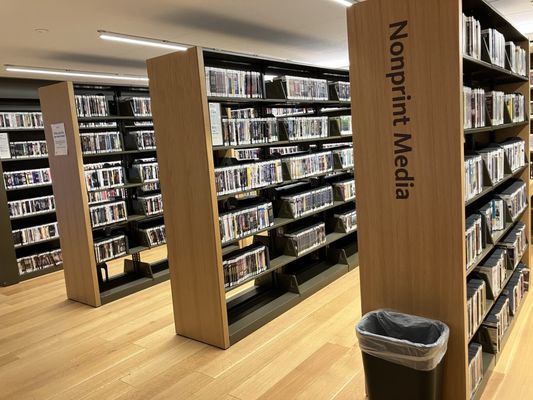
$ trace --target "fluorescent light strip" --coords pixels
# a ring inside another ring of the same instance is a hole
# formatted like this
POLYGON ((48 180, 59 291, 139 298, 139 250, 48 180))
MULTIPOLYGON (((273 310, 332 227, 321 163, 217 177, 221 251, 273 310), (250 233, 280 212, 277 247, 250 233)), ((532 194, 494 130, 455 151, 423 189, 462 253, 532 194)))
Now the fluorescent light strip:
POLYGON ((99 37, 104 40, 113 41, 122 43, 138 45, 161 48, 173 50, 178 51, 186 51, 187 47, 170 42, 162 40, 158 40, 134 36, 102 31, 99 31, 100 34, 99 37))
POLYGON ((350 2, 352 1, 344 0, 332 0, 346 7, 351 7, 354 3, 350 2))
POLYGON ((31 67, 6 66, 6 71, 23 73, 36 74, 59 76, 80 77, 87 78, 106 79, 115 80, 138 81, 148 82, 148 77, 136 76, 120 75, 100 73, 86 72, 82 71, 62 70, 51 69, 31 67))

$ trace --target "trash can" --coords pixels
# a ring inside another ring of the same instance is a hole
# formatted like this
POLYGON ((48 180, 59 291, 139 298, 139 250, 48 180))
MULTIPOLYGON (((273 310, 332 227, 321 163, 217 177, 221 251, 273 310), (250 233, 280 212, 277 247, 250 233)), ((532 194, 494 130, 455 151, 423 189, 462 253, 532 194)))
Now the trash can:
POLYGON ((384 310, 378 310, 366 314, 361 320, 356 328, 357 335, 362 354, 368 396, 369 400, 388 400, 397 399, 420 400, 437 400, 441 398, 441 388, 442 360, 446 352, 449 335, 449 327, 442 322, 411 315, 384 310))

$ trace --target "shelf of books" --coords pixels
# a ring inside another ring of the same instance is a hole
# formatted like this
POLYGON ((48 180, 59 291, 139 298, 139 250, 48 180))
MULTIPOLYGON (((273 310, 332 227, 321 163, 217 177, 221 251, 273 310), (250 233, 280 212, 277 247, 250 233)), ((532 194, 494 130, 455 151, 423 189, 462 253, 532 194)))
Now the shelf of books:
POLYGON ((0 275, 0 284, 4 286, 14 284, 21 281, 61 269, 62 261, 55 211, 55 205, 48 162, 48 155, 39 103, 37 99, 1 99, 0 104, 0 169, 4 178, 0 196, 0 227, 2 234, 2 253, 3 257, 0 275))
POLYGON ((348 10, 349 51, 351 63, 352 107, 359 117, 353 122, 357 134, 354 138, 359 219, 359 249, 363 313, 380 308, 388 308, 444 321, 450 328, 450 337, 444 363, 442 387, 445 399, 476 399, 480 397, 525 301, 529 283, 530 202, 529 79, 529 41, 484 0, 465 0, 458 2, 403 0, 376 0, 357 4, 348 10))
POLYGON ((148 67, 164 202, 173 206, 164 210, 167 223, 169 261, 177 333, 222 348, 227 348, 351 269, 357 266, 357 224, 350 107, 350 90, 347 71, 327 69, 198 48, 149 60, 148 67))
POLYGON ((50 157, 50 169, 55 178, 52 184, 56 195, 58 226, 63 235, 62 247, 65 264, 66 285, 69 298, 95 307, 169 279, 167 259, 149 263, 142 261, 142 251, 166 244, 166 237, 163 216, 163 207, 149 94, 147 88, 77 85, 66 82, 40 88, 40 94, 48 147, 54 150, 50 157), (112 274, 108 267, 109 261, 124 258, 124 269, 117 274, 112 274))

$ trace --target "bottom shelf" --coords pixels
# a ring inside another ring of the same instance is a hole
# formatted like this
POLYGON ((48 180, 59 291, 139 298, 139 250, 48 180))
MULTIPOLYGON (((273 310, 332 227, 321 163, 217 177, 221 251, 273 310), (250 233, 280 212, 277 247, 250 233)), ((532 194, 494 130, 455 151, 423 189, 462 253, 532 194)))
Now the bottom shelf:
POLYGON ((42 269, 34 271, 21 275, 20 276, 20 281, 24 281, 27 280, 41 276, 54 272, 60 271, 64 268, 62 264, 58 265, 55 265, 52 267, 42 269))
POLYGON ((232 345, 282 314, 297 304, 331 283, 357 266, 358 260, 357 253, 348 253, 351 254, 338 262, 318 261, 305 268, 298 269, 297 267, 256 281, 259 285, 251 288, 234 298, 229 300, 227 304, 228 312, 230 342, 232 345))
POLYGON ((115 276, 108 281, 100 284, 100 295, 102 305, 119 299, 168 280, 170 277, 167 259, 159 262, 150 264, 153 272, 153 278, 144 276, 139 274, 123 273, 115 276))
POLYGON ((483 377, 478 387, 471 397, 472 400, 476 400, 480 399, 483 392, 493 371, 499 360, 502 354, 505 349, 506 344, 518 318, 519 318, 521 312, 530 292, 526 292, 519 307, 516 313, 512 318, 508 328, 503 336, 501 344, 501 351, 497 354, 492 354, 484 352, 482 353, 483 361, 483 377))

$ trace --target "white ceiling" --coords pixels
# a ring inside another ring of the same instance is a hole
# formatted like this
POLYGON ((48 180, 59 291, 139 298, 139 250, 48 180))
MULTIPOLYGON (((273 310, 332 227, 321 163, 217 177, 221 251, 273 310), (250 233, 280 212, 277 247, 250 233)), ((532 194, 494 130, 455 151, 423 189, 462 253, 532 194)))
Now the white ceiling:
POLYGON ((509 19, 522 33, 527 34, 533 33, 533 2, 530 0, 487 0, 490 3, 509 19))
MULTIPOLYGON (((145 75, 145 60, 164 53, 166 51, 104 41, 98 38, 97 30, 101 29, 109 31, 168 40, 183 43, 338 67, 347 65, 346 8, 331 0, 96 0, 89 1, 69 0, 1 0, 2 21, 0 28, 0 65, 6 64, 139 75, 145 75), (48 33, 38 33, 35 29, 48 29, 48 33)), ((533 4, 528 0, 493 0, 493 4, 519 26, 530 24, 533 32, 533 4)), ((8 73, 0 66, 0 76, 27 77, 27 75, 8 73)))

